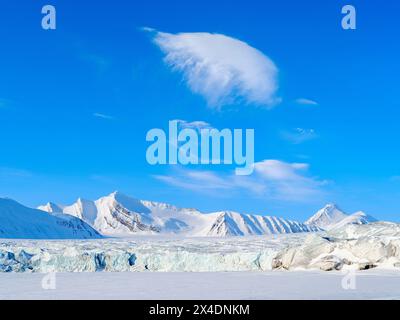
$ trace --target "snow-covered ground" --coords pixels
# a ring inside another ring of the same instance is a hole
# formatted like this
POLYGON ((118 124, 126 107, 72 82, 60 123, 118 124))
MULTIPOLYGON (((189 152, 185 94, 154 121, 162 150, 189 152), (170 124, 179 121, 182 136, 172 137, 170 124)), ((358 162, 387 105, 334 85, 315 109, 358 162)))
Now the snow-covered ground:
POLYGON ((0 273, 0 299, 166 299, 170 300, 189 299, 333 299, 400 299, 400 273, 393 271, 383 271, 369 270, 356 273, 354 289, 344 289, 342 285, 345 275, 340 272, 287 272, 283 271, 265 272, 192 273, 154 273, 150 272, 130 273, 65 273, 55 274, 55 290, 46 290, 42 289, 43 274, 11 273, 0 273))

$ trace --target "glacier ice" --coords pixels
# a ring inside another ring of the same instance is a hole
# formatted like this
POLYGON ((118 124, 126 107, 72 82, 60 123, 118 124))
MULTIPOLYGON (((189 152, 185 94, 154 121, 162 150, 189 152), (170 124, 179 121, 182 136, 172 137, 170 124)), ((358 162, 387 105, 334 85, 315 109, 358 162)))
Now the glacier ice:
POLYGON ((125 239, 73 240, 56 241, 36 240, 0 240, 0 272, 144 272, 148 271, 167 272, 206 272, 229 271, 263 271, 277 269, 291 270, 308 269, 317 269, 327 271, 345 268, 366 269, 375 267, 388 268, 400 267, 400 224, 378 222, 365 225, 350 225, 327 232, 261 236, 217 238, 196 238, 149 236, 141 236, 125 239))
MULTIPOLYGON (((3 240, 0 244, 0 271, 7 272, 93 272, 104 271, 113 272, 136 271, 158 271, 162 272, 173 271, 195 272, 212 271, 226 271, 269 270, 273 259, 278 249, 283 246, 279 242, 277 237, 266 239, 251 237, 253 239, 243 238, 239 241, 232 238, 221 240, 212 238, 174 239, 161 239, 153 237, 124 240, 120 239, 110 239, 91 241, 17 241, 3 240)), ((301 238, 295 238, 291 240, 299 243, 301 238)))
POLYGON ((377 222, 366 225, 358 225, 354 224, 346 225, 340 228, 336 228, 328 232, 321 234, 308 235, 305 239, 304 243, 298 246, 292 246, 287 248, 278 254, 274 260, 274 266, 290 270, 294 270, 299 268, 310 269, 319 269, 327 271, 334 270, 339 270, 343 268, 353 268, 361 270, 378 267, 398 267, 400 260, 400 224, 384 222, 377 222))

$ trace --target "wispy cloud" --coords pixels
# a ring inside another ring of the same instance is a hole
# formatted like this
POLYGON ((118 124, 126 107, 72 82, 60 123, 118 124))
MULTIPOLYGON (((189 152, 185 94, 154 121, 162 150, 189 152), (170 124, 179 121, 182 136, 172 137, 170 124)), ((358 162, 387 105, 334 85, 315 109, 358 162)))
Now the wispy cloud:
POLYGON ((227 196, 246 193, 249 198, 254 197, 263 197, 271 199, 300 202, 306 202, 324 194, 323 186, 328 182, 309 175, 309 165, 305 163, 289 163, 277 160, 265 160, 254 164, 254 174, 250 176, 238 176, 232 173, 228 173, 209 171, 198 171, 181 167, 175 171, 173 175, 155 176, 160 181, 179 188, 212 195, 219 195, 223 194, 227 196))
POLYGON ((86 52, 80 54, 81 59, 91 64, 98 72, 102 73, 108 69, 111 63, 110 63, 109 59, 106 58, 100 55, 86 52))
POLYGON ((197 130, 206 129, 212 129, 213 127, 208 123, 204 121, 199 120, 190 122, 189 121, 176 119, 177 120, 172 120, 177 122, 179 127, 183 129, 188 128, 197 130))
POLYGON ((289 141, 295 144, 299 144, 317 138, 317 135, 314 129, 295 128, 294 130, 288 131, 283 131, 282 130, 281 135, 284 139, 289 141))
POLYGON ((93 116, 99 118, 107 120, 114 120, 115 118, 115 117, 101 113, 94 113, 93 116))
POLYGON ((89 178, 94 181, 101 183, 110 184, 114 184, 116 183, 115 179, 105 175, 99 174, 94 174, 89 177, 89 178))
POLYGON ((313 100, 304 98, 300 98, 295 100, 295 101, 297 104, 306 105, 311 105, 315 106, 319 105, 319 103, 313 100))
POLYGON ((311 200, 316 196, 320 196, 323 192, 322 187, 326 185, 328 182, 309 175, 309 164, 303 163, 289 163, 277 160, 265 160, 255 164, 255 170, 262 178, 265 183, 270 186, 270 194, 274 198, 285 200, 300 201, 307 201, 311 200))
POLYGON ((247 176, 237 176, 233 174, 219 173, 211 171, 198 171, 184 168, 180 168, 175 171, 173 175, 159 175, 153 176, 158 180, 175 187, 186 190, 218 197, 231 197, 239 192, 241 193, 244 191, 253 193, 253 195, 258 196, 262 195, 263 191, 265 190, 265 186, 247 176))
POLYGON ((182 33, 174 34, 156 31, 150 28, 143 29, 152 32, 154 36, 154 41, 166 55, 164 60, 172 70, 182 72, 189 88, 195 93, 203 96, 211 107, 219 109, 223 106, 239 101, 260 106, 273 106, 281 101, 276 96, 278 86, 278 69, 272 60, 260 51, 237 39, 221 34, 215 34, 203 32, 195 33, 182 33))
POLYGON ((9 107, 12 103, 12 101, 8 99, 0 98, 0 109, 9 107))
MULTIPOLYGON (((179 130, 184 129, 191 129, 195 130, 199 133, 200 133, 202 129, 213 129, 213 127, 208 123, 204 121, 198 120, 190 122, 185 120, 175 119, 177 120, 171 120, 176 122, 179 130)), ((168 143, 176 147, 177 148, 179 153, 183 155, 183 150, 179 148, 180 146, 184 144, 184 142, 180 142, 169 140, 168 139, 168 143)), ((200 157, 191 155, 191 157, 192 161, 196 162, 200 162, 200 157)))
POLYGON ((27 170, 14 168, 6 167, 0 167, 0 177, 14 177, 25 178, 33 176, 32 172, 31 172, 27 170))

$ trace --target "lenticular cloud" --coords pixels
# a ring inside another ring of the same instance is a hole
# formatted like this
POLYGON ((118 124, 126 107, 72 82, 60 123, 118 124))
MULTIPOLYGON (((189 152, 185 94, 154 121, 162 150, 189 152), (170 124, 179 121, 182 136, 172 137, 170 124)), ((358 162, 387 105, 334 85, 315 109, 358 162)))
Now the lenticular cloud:
POLYGON ((277 80, 278 69, 271 59, 258 50, 239 40, 221 34, 201 33, 185 33, 173 34, 156 31, 154 41, 166 55, 165 62, 174 70, 182 72, 189 87, 194 93, 202 95, 207 101, 210 107, 219 108, 224 105, 231 104, 238 100, 250 104, 266 106, 272 106, 279 101, 275 95, 278 87, 277 80))

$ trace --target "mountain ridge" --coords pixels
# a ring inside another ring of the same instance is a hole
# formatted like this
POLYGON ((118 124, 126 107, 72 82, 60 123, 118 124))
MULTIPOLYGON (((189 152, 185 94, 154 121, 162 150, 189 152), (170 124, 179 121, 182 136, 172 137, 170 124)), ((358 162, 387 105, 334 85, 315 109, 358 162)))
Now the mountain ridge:
POLYGON ((96 213, 91 215, 96 217, 88 221, 84 206, 79 204, 79 200, 70 206, 64 207, 63 212, 83 219, 101 233, 107 235, 119 235, 141 233, 160 233, 181 234, 191 236, 239 236, 307 232, 321 231, 317 226, 308 226, 301 222, 275 217, 239 213, 232 211, 225 211, 205 213, 193 208, 182 208, 166 203, 138 199, 124 195, 117 191, 93 201, 88 200, 86 208, 89 204, 96 209, 96 213), (68 208, 79 208, 79 210, 72 210, 68 208))
POLYGON ((319 210, 305 222, 306 225, 318 227, 324 230, 329 230, 338 228, 345 225, 352 224, 367 224, 372 222, 376 222, 378 220, 371 216, 361 211, 351 214, 350 215, 341 210, 336 204, 330 203, 326 205, 326 206, 319 210))
POLYGON ((75 217, 63 213, 55 212, 48 214, 41 210, 29 208, 11 199, 5 198, 0 198, 0 238, 19 239, 97 239, 102 237, 95 229, 83 221, 75 217))
POLYGON ((142 234, 171 234, 187 236, 212 237, 218 237, 283 234, 309 232, 327 231, 351 224, 367 224, 378 220, 361 211, 348 215, 336 205, 331 203, 319 210, 304 223, 274 216, 247 214, 231 211, 222 211, 205 213, 193 208, 182 208, 166 203, 136 199, 117 191, 96 200, 89 200, 80 198, 72 204, 66 206, 49 202, 45 205, 37 207, 39 210, 26 207, 11 199, 0 199, 0 237, 29 237, 36 238, 77 238, 109 236, 121 237, 142 234))

